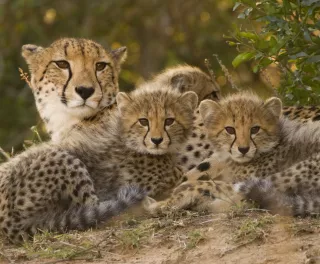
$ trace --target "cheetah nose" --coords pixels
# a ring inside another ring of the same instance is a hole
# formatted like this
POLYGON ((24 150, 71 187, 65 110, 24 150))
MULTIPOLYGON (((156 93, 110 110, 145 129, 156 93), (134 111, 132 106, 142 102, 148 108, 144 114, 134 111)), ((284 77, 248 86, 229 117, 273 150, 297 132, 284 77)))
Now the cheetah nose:
POLYGON ((163 140, 163 138, 151 138, 151 140, 155 145, 159 145, 163 140))
POLYGON ((248 147, 238 147, 239 152, 240 152, 244 155, 248 152, 250 148, 248 147))
POLYGON ((82 99, 86 100, 87 99, 94 93, 94 88, 90 87, 89 87, 79 86, 81 87, 76 87, 75 89, 76 93, 78 93, 82 99))

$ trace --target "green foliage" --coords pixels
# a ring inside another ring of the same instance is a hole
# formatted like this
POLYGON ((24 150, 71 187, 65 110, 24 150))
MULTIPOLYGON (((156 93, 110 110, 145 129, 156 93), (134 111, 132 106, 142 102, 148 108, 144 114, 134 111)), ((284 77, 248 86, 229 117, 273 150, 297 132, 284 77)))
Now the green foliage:
POLYGON ((278 88, 279 94, 285 98, 286 103, 311 104, 320 104, 320 20, 320 1, 316 0, 264 0, 260 1, 246 0, 235 2, 233 10, 239 12, 238 19, 242 19, 246 25, 245 27, 239 26, 235 26, 234 34, 230 37, 228 42, 230 46, 236 46, 239 53, 232 62, 234 68, 244 62, 252 61, 252 68, 253 72, 258 72, 270 65, 276 65, 279 69, 281 73, 281 82, 278 88))

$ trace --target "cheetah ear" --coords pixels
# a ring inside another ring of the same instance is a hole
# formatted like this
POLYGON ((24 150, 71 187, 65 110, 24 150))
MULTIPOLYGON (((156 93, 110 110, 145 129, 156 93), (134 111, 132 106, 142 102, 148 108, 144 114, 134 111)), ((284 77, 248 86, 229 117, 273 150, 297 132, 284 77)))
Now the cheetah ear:
POLYGON ((116 97, 116 100, 118 108, 121 114, 126 110, 128 105, 131 101, 131 99, 128 94, 127 94, 123 92, 119 92, 116 97))
POLYGON ((33 56, 38 53, 42 51, 44 48, 40 46, 38 46, 31 44, 25 44, 27 45, 23 45, 21 49, 21 53, 24 58, 29 65, 32 61, 33 56))
POLYGON ((113 59, 117 70, 120 71, 122 63, 126 60, 127 56, 127 47, 124 46, 117 49, 111 51, 111 55, 113 59))
POLYGON ((208 100, 204 100, 200 103, 199 108, 200 114, 203 120, 205 125, 207 126, 216 115, 217 117, 217 113, 220 112, 221 108, 220 104, 215 101, 207 99, 208 100))
POLYGON ((186 105, 192 109, 193 110, 195 110, 198 105, 198 97, 196 93, 192 91, 189 91, 182 94, 178 101, 179 102, 184 105, 186 105))
POLYGON ((181 92, 185 92, 190 90, 190 85, 192 82, 192 78, 185 74, 181 73, 172 77, 170 81, 171 85, 174 89, 176 89, 181 92))
POLYGON ((274 116, 279 117, 281 117, 280 116, 282 112, 282 102, 279 98, 275 97, 270 97, 272 98, 267 99, 264 104, 264 109, 265 109, 271 112, 274 116))

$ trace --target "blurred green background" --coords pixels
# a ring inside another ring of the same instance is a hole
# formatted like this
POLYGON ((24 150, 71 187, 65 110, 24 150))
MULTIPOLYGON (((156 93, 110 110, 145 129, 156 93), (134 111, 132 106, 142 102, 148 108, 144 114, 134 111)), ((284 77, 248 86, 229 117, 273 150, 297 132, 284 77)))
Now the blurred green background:
POLYGON ((205 70, 204 59, 209 58, 219 83, 224 92, 230 87, 219 65, 212 55, 216 53, 227 67, 239 86, 263 90, 271 90, 263 84, 261 74, 254 75, 249 69, 248 65, 241 65, 235 73, 230 63, 237 54, 236 48, 227 45, 223 35, 232 31, 233 23, 244 23, 237 19, 237 14, 232 11, 234 2, 230 0, 176 0, 172 1, 162 0, 110 0, 106 1, 100 0, 0 0, 0 146, 8 152, 11 148, 20 149, 25 138, 32 138, 31 126, 40 124, 33 100, 30 88, 20 79, 18 67, 27 72, 27 67, 20 54, 20 49, 23 44, 31 43, 46 46, 58 38, 65 37, 77 37, 90 38, 109 48, 116 48, 122 45, 128 46, 128 58, 123 67, 120 79, 120 86, 122 90, 129 90, 133 88, 135 83, 142 79, 149 78, 154 74, 166 67, 182 63, 195 65, 205 70))

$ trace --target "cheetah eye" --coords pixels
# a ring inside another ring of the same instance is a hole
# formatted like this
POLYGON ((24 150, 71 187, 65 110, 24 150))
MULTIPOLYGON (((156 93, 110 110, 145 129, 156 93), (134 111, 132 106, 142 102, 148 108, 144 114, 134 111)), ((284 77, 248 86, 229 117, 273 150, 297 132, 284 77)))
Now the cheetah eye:
POLYGON ((70 66, 68 62, 64 60, 59 60, 61 61, 55 61, 56 64, 59 68, 64 69, 68 69, 70 66))
POLYGON ((232 135, 234 135, 236 132, 234 128, 232 127, 225 127, 225 129, 227 132, 228 133, 232 135))
POLYGON ((259 126, 255 126, 251 128, 251 134, 257 134, 259 132, 260 128, 259 126))
POLYGON ((149 123, 148 119, 144 118, 141 118, 138 120, 141 125, 144 126, 148 126, 149 124, 149 123))
POLYGON ((172 125, 175 120, 174 118, 168 118, 166 119, 165 120, 165 126, 169 126, 172 125))
POLYGON ((108 63, 104 62, 99 62, 97 63, 96 64, 96 71, 100 71, 104 70, 107 65, 110 65, 108 63))

